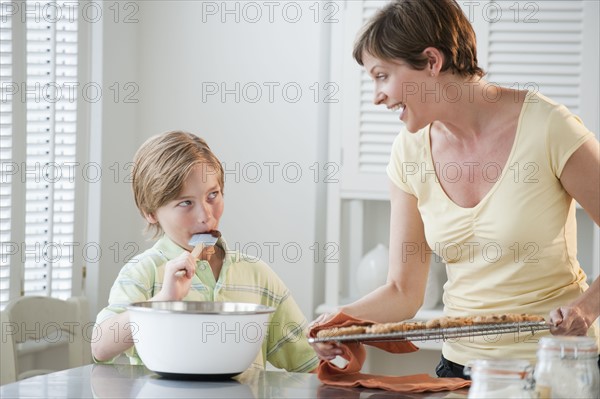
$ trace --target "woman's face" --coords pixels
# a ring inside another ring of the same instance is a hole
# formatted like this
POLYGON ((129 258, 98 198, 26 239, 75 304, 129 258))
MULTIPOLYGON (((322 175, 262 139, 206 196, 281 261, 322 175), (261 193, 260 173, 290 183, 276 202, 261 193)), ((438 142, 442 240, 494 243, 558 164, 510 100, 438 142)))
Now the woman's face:
POLYGON ((436 83, 429 79, 428 70, 414 70, 409 65, 398 61, 393 62, 378 59, 366 52, 363 55, 363 62, 365 69, 375 82, 374 95, 374 104, 379 105, 385 105, 388 109, 399 112, 399 119, 403 121, 410 132, 415 132, 426 126, 433 121, 428 103, 439 100, 436 90, 436 83))
POLYGON ((214 168, 209 167, 207 163, 202 163, 201 165, 194 167, 185 181, 181 192, 177 198, 158 208, 154 214, 145 216, 150 223, 158 223, 168 237, 184 249, 191 250, 192 248, 188 243, 194 234, 206 233, 217 229, 224 209, 224 203, 222 191, 214 168))

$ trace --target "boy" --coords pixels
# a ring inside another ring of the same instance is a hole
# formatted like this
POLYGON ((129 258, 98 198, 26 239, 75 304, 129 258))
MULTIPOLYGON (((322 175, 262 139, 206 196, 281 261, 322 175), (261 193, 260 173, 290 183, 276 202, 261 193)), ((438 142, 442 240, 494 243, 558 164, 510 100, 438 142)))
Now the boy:
POLYGON ((136 205, 156 237, 161 236, 153 247, 134 258, 122 268, 111 290, 108 306, 98 314, 92 352, 96 361, 106 362, 125 352, 133 364, 142 364, 132 343, 127 305, 134 302, 182 300, 201 301, 246 302, 267 305, 275 308, 268 337, 264 340, 262 349, 252 366, 265 369, 267 360, 276 367, 296 372, 309 372, 316 368, 318 360, 305 338, 306 320, 285 285, 265 263, 228 250, 225 240, 221 237, 214 246, 206 246, 196 260, 189 251, 193 249, 188 243, 194 234, 208 233, 217 230, 224 207, 223 195, 224 174, 221 164, 204 140, 192 134, 183 132, 170 132, 150 138, 140 148, 134 157, 133 188, 136 205))

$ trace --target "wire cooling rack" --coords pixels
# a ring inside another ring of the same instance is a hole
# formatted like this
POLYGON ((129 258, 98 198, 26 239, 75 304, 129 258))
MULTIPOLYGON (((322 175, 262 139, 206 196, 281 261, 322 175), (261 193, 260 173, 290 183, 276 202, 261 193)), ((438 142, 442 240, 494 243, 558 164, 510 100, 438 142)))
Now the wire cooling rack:
POLYGON ((332 341, 349 342, 374 342, 397 341, 407 340, 412 341, 440 340, 444 341, 448 339, 456 338, 513 333, 530 333, 534 335, 536 331, 547 330, 551 327, 546 321, 540 322, 536 321, 534 322, 522 322, 506 323, 482 324, 457 327, 422 329, 384 333, 366 333, 350 335, 309 338, 309 343, 328 342, 332 341))

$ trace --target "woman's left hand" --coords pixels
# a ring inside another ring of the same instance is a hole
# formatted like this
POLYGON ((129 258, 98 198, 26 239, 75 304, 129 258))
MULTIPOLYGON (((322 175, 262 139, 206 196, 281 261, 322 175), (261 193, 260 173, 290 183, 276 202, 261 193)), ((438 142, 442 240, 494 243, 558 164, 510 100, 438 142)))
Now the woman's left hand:
MULTIPOLYGON (((319 358, 326 361, 330 361, 334 359, 339 355, 342 355, 343 353, 339 343, 334 341, 329 342, 312 343, 310 344, 313 348, 319 358)), ((309 324, 307 331, 310 331, 314 326, 325 323, 332 319, 336 315, 329 313, 322 314, 316 319, 309 324)))
POLYGON ((587 335, 587 332, 590 326, 583 312, 579 307, 570 305, 572 306, 565 306, 555 309, 550 312, 550 325, 551 323, 550 332, 554 335, 569 335, 582 336, 587 335))

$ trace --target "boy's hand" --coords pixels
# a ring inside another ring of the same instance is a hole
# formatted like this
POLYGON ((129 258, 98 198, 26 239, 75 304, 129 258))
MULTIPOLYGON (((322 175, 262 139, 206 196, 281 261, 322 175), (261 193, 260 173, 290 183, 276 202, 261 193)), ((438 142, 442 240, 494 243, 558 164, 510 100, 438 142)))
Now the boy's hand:
POLYGON ((188 293, 191 286, 191 281, 196 269, 196 260, 190 252, 184 251, 180 256, 168 262, 165 267, 163 286, 161 290, 152 300, 182 300, 188 293))

